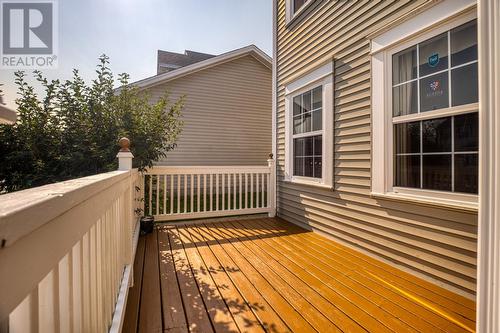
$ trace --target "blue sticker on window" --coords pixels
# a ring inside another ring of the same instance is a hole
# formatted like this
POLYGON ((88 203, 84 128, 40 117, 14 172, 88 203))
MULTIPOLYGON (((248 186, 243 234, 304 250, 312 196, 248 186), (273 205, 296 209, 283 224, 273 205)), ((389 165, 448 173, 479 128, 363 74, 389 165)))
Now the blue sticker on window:
POLYGON ((438 65, 439 61, 439 57, 438 53, 436 53, 428 57, 428 63, 430 67, 436 67, 438 65))

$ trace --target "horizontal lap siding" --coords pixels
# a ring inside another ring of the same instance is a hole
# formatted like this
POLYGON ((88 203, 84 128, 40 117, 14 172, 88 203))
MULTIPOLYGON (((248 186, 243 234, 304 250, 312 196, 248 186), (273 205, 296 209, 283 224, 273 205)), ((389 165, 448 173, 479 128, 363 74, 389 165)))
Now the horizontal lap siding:
POLYGON ((167 158, 162 160, 157 164, 173 166, 230 165, 266 165, 268 156, 271 151, 271 105, 272 101, 271 70, 251 56, 245 56, 229 62, 194 73, 148 89, 152 99, 156 99, 168 90, 173 101, 180 96, 186 95, 185 107, 182 113, 184 122, 184 126, 181 134, 177 141, 177 146, 174 150, 167 153, 167 158))
POLYGON ((285 25, 285 0, 278 0, 278 47, 277 66, 278 70, 277 115, 278 215, 290 221, 328 235, 344 243, 457 292, 471 297, 475 294, 477 221, 477 214, 448 210, 405 203, 375 199, 370 196, 371 169, 370 43, 366 36, 397 18, 419 9, 427 1, 322 1, 303 18, 290 26, 285 25), (329 60, 335 59, 334 91, 334 190, 329 190, 284 182, 284 86, 329 60))

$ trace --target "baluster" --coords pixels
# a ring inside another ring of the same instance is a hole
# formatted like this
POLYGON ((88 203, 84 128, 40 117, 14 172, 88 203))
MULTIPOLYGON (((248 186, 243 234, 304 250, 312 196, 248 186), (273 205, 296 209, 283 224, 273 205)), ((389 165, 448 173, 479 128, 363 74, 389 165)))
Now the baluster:
POLYGON ((194 210, 194 203, 193 205, 194 199, 194 176, 195 175, 191 174, 190 179, 191 184, 190 185, 190 212, 192 213, 194 210))
POLYGON ((202 175, 203 177, 203 211, 206 211, 206 181, 207 175, 206 174, 202 175))
POLYGON ((229 173, 227 174, 228 180, 227 186, 228 190, 227 199, 228 197, 227 204, 227 209, 230 210, 231 208, 231 174, 229 173))
POLYGON ((260 178, 260 174, 258 173, 256 173, 256 187, 255 191, 256 199, 256 208, 260 207, 260 195, 259 197, 260 191, 260 184, 259 182, 260 178))
POLYGON ((178 174, 177 177, 177 205, 176 214, 181 212, 180 207, 181 192, 180 191, 181 187, 180 174, 178 174))
POLYGON ((216 211, 220 210, 219 209, 219 174, 216 174, 216 211))
POLYGON ((149 176, 149 196, 148 200, 149 204, 149 215, 152 215, 152 177, 154 176, 150 175, 149 176))
POLYGON ((253 182, 254 180, 253 173, 250 173, 250 204, 250 208, 254 208, 253 204, 254 190, 253 182))
POLYGON ((174 212, 174 201, 175 203, 174 196, 174 182, 175 184, 174 176, 172 173, 169 178, 170 178, 170 203, 169 201, 170 209, 170 214, 173 214, 174 212))
POLYGON ((239 184, 239 207, 237 208, 241 209, 243 208, 242 201, 242 174, 240 173, 238 174, 239 184))
POLYGON ((159 206, 160 190, 159 192, 160 186, 160 175, 156 175, 156 215, 159 215, 159 206))
POLYGON ((80 241, 73 247, 72 252, 72 297, 73 295, 72 303, 73 321, 72 332, 79 333, 77 332, 82 332, 82 313, 83 309, 82 305, 83 295, 82 282, 83 284, 82 277, 83 272, 82 267, 82 242, 80 241))
POLYGON ((270 182, 270 175, 268 172, 266 175, 266 181, 267 183, 266 190, 267 188, 266 193, 267 198, 266 203, 266 207, 269 208, 271 207, 270 202, 271 195, 270 197, 270 195, 271 191, 269 190, 271 185, 270 182))
POLYGON ((233 174, 234 182, 233 200, 233 209, 237 209, 237 205, 236 207, 237 201, 237 174, 235 173, 233 174))
POLYGON ((245 197, 244 203, 244 207, 245 209, 248 208, 248 175, 249 174, 245 173, 245 190, 244 199, 245 197))
POLYGON ((222 199, 221 207, 222 205, 222 210, 225 210, 225 176, 227 176, 223 173, 222 175, 221 173, 222 179, 222 194, 221 201, 222 199))
POLYGON ((184 210, 184 213, 187 213, 187 176, 188 175, 184 174, 184 202, 183 206, 184 210))
POLYGON ((197 210, 195 211, 200 212, 200 174, 197 174, 197 210))
POLYGON ((167 200, 167 176, 166 173, 163 177, 164 181, 163 192, 163 209, 162 211, 164 215, 167 214, 166 208, 167 200))
POLYGON ((210 174, 210 211, 214 210, 213 209, 213 174, 210 174))
POLYGON ((39 300, 38 287, 36 287, 14 310, 9 316, 7 326, 8 326, 5 330, 5 332, 22 332, 35 333, 39 332, 39 300))

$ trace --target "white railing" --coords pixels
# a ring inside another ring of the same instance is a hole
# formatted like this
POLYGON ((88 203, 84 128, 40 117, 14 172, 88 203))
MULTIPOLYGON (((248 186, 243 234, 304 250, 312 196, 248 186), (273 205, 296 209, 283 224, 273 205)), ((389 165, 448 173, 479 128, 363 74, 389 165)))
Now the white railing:
POLYGON ((0 332, 117 332, 121 330, 128 289, 131 282, 131 269, 139 230, 135 210, 142 209, 141 192, 135 189, 142 187, 142 175, 135 170, 118 171, 62 182, 3 195, 0 200, 0 332))
POLYGON ((145 214, 154 216, 156 221, 169 221, 176 220, 264 213, 274 216, 275 207, 274 202, 274 161, 270 158, 268 166, 240 166, 226 167, 214 166, 192 167, 154 167, 148 170, 144 177, 145 199, 145 214))

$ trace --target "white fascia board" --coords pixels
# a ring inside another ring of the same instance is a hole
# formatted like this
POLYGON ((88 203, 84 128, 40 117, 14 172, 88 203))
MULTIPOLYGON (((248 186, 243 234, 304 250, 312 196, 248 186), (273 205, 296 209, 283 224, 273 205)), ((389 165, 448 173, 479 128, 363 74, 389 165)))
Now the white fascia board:
MULTIPOLYGON (((271 70, 272 68, 272 59, 265 53, 254 45, 250 45, 245 47, 222 54, 218 56, 183 67, 173 71, 158 75, 135 82, 131 84, 140 88, 145 88, 170 81, 171 80, 202 70, 245 56, 250 55, 259 61, 271 70)), ((119 91, 120 87, 116 90, 119 91)))

